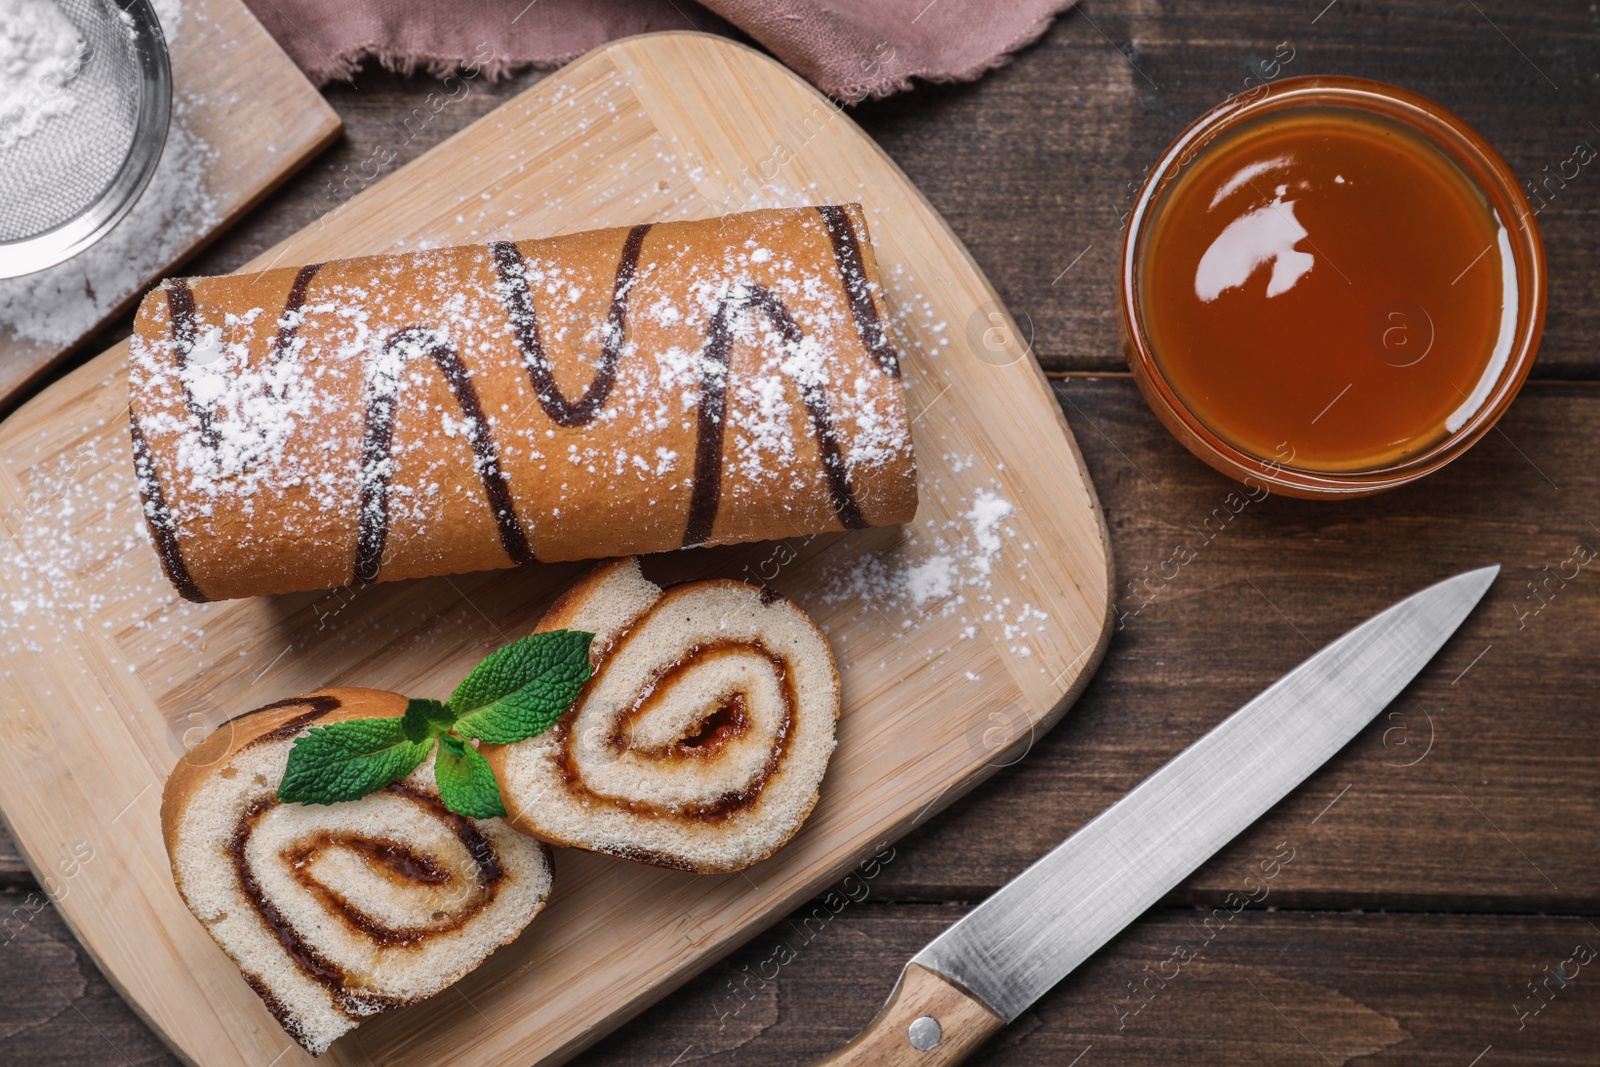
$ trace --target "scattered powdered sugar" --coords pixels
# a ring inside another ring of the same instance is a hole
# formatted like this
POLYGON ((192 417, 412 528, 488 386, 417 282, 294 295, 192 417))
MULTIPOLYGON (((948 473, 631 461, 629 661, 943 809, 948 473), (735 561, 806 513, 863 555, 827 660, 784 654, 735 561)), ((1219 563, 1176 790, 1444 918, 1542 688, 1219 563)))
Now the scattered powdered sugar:
POLYGON ((863 556, 852 560, 848 569, 830 580, 822 597, 824 604, 852 598, 866 598, 883 605, 920 609, 944 601, 946 609, 960 606, 961 597, 988 591, 995 560, 1003 548, 1004 521, 1013 513, 1013 505, 992 488, 978 491, 961 514, 942 523, 930 522, 925 536, 917 526, 907 527, 907 537, 896 559, 888 562, 877 556, 863 556))
MULTIPOLYGON (((1024 659, 1035 656, 1028 637, 1045 632, 1049 614, 1031 604, 996 594, 991 583, 1006 547, 1017 535, 1008 523, 1016 509, 997 480, 963 500, 944 501, 948 520, 924 519, 904 527, 904 534, 887 553, 855 557, 826 574, 821 584, 823 604, 862 602, 907 614, 900 626, 909 629, 917 612, 958 618, 962 640, 977 639, 979 622, 996 627, 1011 654, 1024 659)), ((899 348, 914 348, 921 360, 938 361, 951 344, 948 323, 904 263, 884 264, 885 286, 895 294, 887 325, 899 348), (914 346, 904 339, 917 338, 914 346)), ((979 456, 962 450, 938 453, 949 475, 959 475, 977 468, 979 456)), ((1020 541, 1021 557, 1008 561, 1025 582, 1031 542, 1020 541)), ((938 435, 926 423, 919 429, 919 453, 928 454, 938 435)), ((942 392, 924 405, 924 412, 938 402, 942 392)), ((980 680, 974 672, 966 672, 968 681, 980 680)), ((1004 462, 994 468, 1003 474, 1004 462)))
POLYGON ((1027 636, 1044 631, 1049 615, 1027 603, 1015 604, 1010 596, 996 596, 991 585, 996 563, 1014 533, 1007 523, 1015 508, 995 486, 977 491, 954 518, 943 521, 931 520, 905 527, 905 535, 888 555, 864 555, 851 560, 823 580, 822 603, 862 602, 907 613, 904 627, 914 626, 911 612, 936 612, 942 616, 957 616, 964 625, 961 636, 969 640, 977 637, 977 621, 997 625, 1012 654, 1024 659, 1034 655, 1027 636))
POLYGON ((943 600, 955 592, 959 578, 959 571, 955 560, 952 556, 940 553, 918 563, 906 564, 902 585, 912 604, 919 608, 930 601, 943 600))
POLYGON ((75 430, 76 446, 27 472, 0 528, 0 673, 22 669, 12 657, 23 652, 56 653, 78 645, 91 626, 126 647, 118 635, 160 632, 161 640, 196 649, 197 668, 203 665, 205 607, 178 600, 158 565, 131 481, 132 470, 125 416, 118 415, 75 430))
MULTIPOLYGON (((943 617, 957 616, 963 641, 978 637, 978 623, 997 626, 1009 652, 1024 659, 1035 655, 1028 637, 1044 632, 1051 615, 1029 603, 1015 603, 1011 597, 996 594, 992 584, 998 559, 1015 532, 1006 522, 1015 511, 996 483, 954 506, 963 509, 947 521, 928 520, 912 525, 888 553, 855 557, 822 578, 821 603, 858 603, 904 614, 901 627, 915 627, 914 614, 937 613, 943 617)), ((1026 567, 1026 557, 1013 564, 1026 567)), ((1033 545, 1023 543, 1024 552, 1033 545)))
POLYGON ((973 542, 976 548, 971 555, 972 566, 977 573, 986 578, 992 573, 993 560, 1001 548, 1001 523, 1012 514, 1013 508, 1009 501, 992 492, 981 492, 975 497, 971 509, 963 516, 970 520, 973 542))
POLYGON ((77 99, 64 90, 81 69, 86 57, 86 45, 80 33, 53 0, 0 0, 0 152, 35 134, 47 119, 70 112, 77 99))

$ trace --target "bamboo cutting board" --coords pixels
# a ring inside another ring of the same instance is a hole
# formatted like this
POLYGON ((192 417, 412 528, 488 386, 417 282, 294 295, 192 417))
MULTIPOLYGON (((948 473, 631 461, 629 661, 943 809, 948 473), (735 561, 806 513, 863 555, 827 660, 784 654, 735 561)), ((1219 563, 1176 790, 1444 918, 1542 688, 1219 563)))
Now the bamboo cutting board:
POLYGON ((160 5, 168 44, 173 88, 173 112, 161 165, 128 217, 91 250, 38 274, 0 281, 0 406, 142 295, 148 286, 207 243, 335 138, 342 125, 333 110, 239 0, 174 0, 160 5))
MULTIPOLYGON (((672 33, 617 42, 575 62, 276 249, 253 266, 708 215, 757 206, 858 201, 865 205, 906 370, 920 472, 921 510, 912 526, 650 557, 645 574, 660 582, 721 574, 766 582, 810 610, 830 634, 845 692, 837 751, 811 821, 775 858, 739 874, 697 877, 569 850, 558 852, 553 902, 522 937, 433 1001, 373 1019, 332 1047, 333 1064, 524 1064, 565 1059, 754 934, 1011 758, 1064 712, 1098 662, 1108 635, 1110 564, 1104 526, 1074 443, 1049 389, 993 292, 952 233, 895 166, 832 104, 770 59, 722 39, 672 33)), ((307 1063, 182 904, 171 883, 156 818, 162 781, 180 754, 224 718, 268 701, 338 683, 441 696, 487 651, 526 632, 580 566, 554 565, 331 592, 191 606, 173 596, 142 529, 131 476, 123 344, 60 381, 0 426, 0 508, 7 522, 0 571, 0 806, 18 843, 77 935, 121 992, 186 1060, 208 1065, 307 1063)))

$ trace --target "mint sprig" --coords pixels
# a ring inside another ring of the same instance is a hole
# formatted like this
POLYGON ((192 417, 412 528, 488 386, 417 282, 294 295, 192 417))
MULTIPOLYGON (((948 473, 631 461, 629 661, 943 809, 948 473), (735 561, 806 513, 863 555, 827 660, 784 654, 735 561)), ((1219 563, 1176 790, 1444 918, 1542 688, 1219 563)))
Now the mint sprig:
POLYGON ((411 774, 437 746, 433 771, 440 796, 448 809, 475 819, 506 815, 493 770, 471 741, 507 745, 545 732, 568 711, 590 676, 589 651, 594 634, 580 631, 559 630, 533 634, 489 655, 460 683, 449 702, 411 698, 403 716, 351 720, 313 727, 293 744, 277 794, 279 801, 326 805, 360 798, 411 774))
POLYGON ((448 704, 432 699, 411 699, 401 720, 403 729, 407 737, 414 742, 427 742, 447 732, 455 723, 455 715, 448 704))
POLYGON ((504 817, 506 813, 492 769, 482 754, 472 745, 453 734, 440 736, 435 762, 436 783, 444 803, 452 810, 473 818, 504 817))
POLYGON ((594 634, 565 630, 533 635, 487 656, 454 691, 448 705, 457 713, 456 730, 489 743, 506 744, 545 732, 571 705, 590 676, 588 651, 594 634))
POLYGON ((409 774, 424 761, 432 744, 412 741, 407 736, 400 719, 373 718, 347 721, 313 729, 295 742, 278 793, 280 801, 327 804, 357 799, 409 774))

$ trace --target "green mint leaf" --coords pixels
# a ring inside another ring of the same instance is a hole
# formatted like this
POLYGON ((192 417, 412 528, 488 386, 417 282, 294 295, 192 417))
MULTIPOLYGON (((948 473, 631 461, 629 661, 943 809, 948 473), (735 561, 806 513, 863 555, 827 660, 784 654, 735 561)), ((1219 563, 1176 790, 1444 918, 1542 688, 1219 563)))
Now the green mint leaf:
POLYGON ((428 699, 409 699, 403 719, 403 726, 407 738, 414 742, 425 742, 447 732, 455 722, 455 715, 448 705, 440 701, 428 699))
POLYGON ((465 816, 481 819, 506 816, 506 812, 490 765, 474 746, 451 733, 440 736, 434 767, 436 783, 442 800, 449 809, 465 816))
POLYGON ((432 743, 409 740, 400 717, 350 720, 313 728, 294 742, 277 795, 280 801, 310 804, 329 804, 358 799, 411 773, 426 757, 432 743))
POLYGON ((558 630, 530 635, 486 657, 457 688, 449 702, 456 715, 455 731, 488 743, 509 744, 547 731, 572 705, 590 675, 589 650, 594 634, 580 631, 558 630))

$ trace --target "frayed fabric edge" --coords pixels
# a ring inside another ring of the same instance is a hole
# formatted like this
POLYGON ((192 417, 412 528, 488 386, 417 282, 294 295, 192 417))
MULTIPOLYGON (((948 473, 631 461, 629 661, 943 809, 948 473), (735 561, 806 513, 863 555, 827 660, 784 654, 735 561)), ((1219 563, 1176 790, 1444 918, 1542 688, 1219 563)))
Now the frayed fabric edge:
POLYGON ((819 90, 849 105, 881 99, 915 88, 916 83, 939 84, 956 84, 974 81, 1013 62, 1017 52, 1036 43, 1060 16, 1077 6, 1078 0, 1053 0, 1050 6, 993 56, 955 71, 947 71, 920 69, 907 70, 875 84, 841 84, 832 86, 818 85, 819 90))
MULTIPOLYGON (((303 72, 319 89, 335 82, 353 83, 356 75, 371 64, 406 77, 420 72, 441 79, 475 65, 477 74, 493 84, 526 69, 557 69, 593 49, 583 48, 549 56, 515 57, 500 54, 483 61, 474 56, 419 53, 404 55, 377 41, 352 46, 303 72)), ((823 93, 849 104, 884 98, 913 89, 916 83, 951 84, 973 81, 1012 62, 1016 52, 1037 42, 1059 16, 1076 6, 1077 0, 1056 0, 993 56, 955 71, 913 69, 871 82, 823 84, 817 86, 823 93)))
POLYGON ((357 74, 375 64, 378 68, 405 76, 423 73, 438 79, 460 74, 468 68, 477 68, 470 77, 482 77, 491 82, 500 81, 526 69, 553 69, 563 66, 592 49, 578 49, 548 57, 515 57, 499 55, 483 60, 474 55, 451 55, 420 53, 403 54, 377 43, 365 43, 352 46, 333 56, 325 56, 326 61, 303 71, 308 79, 320 89, 337 82, 353 83, 357 74))

